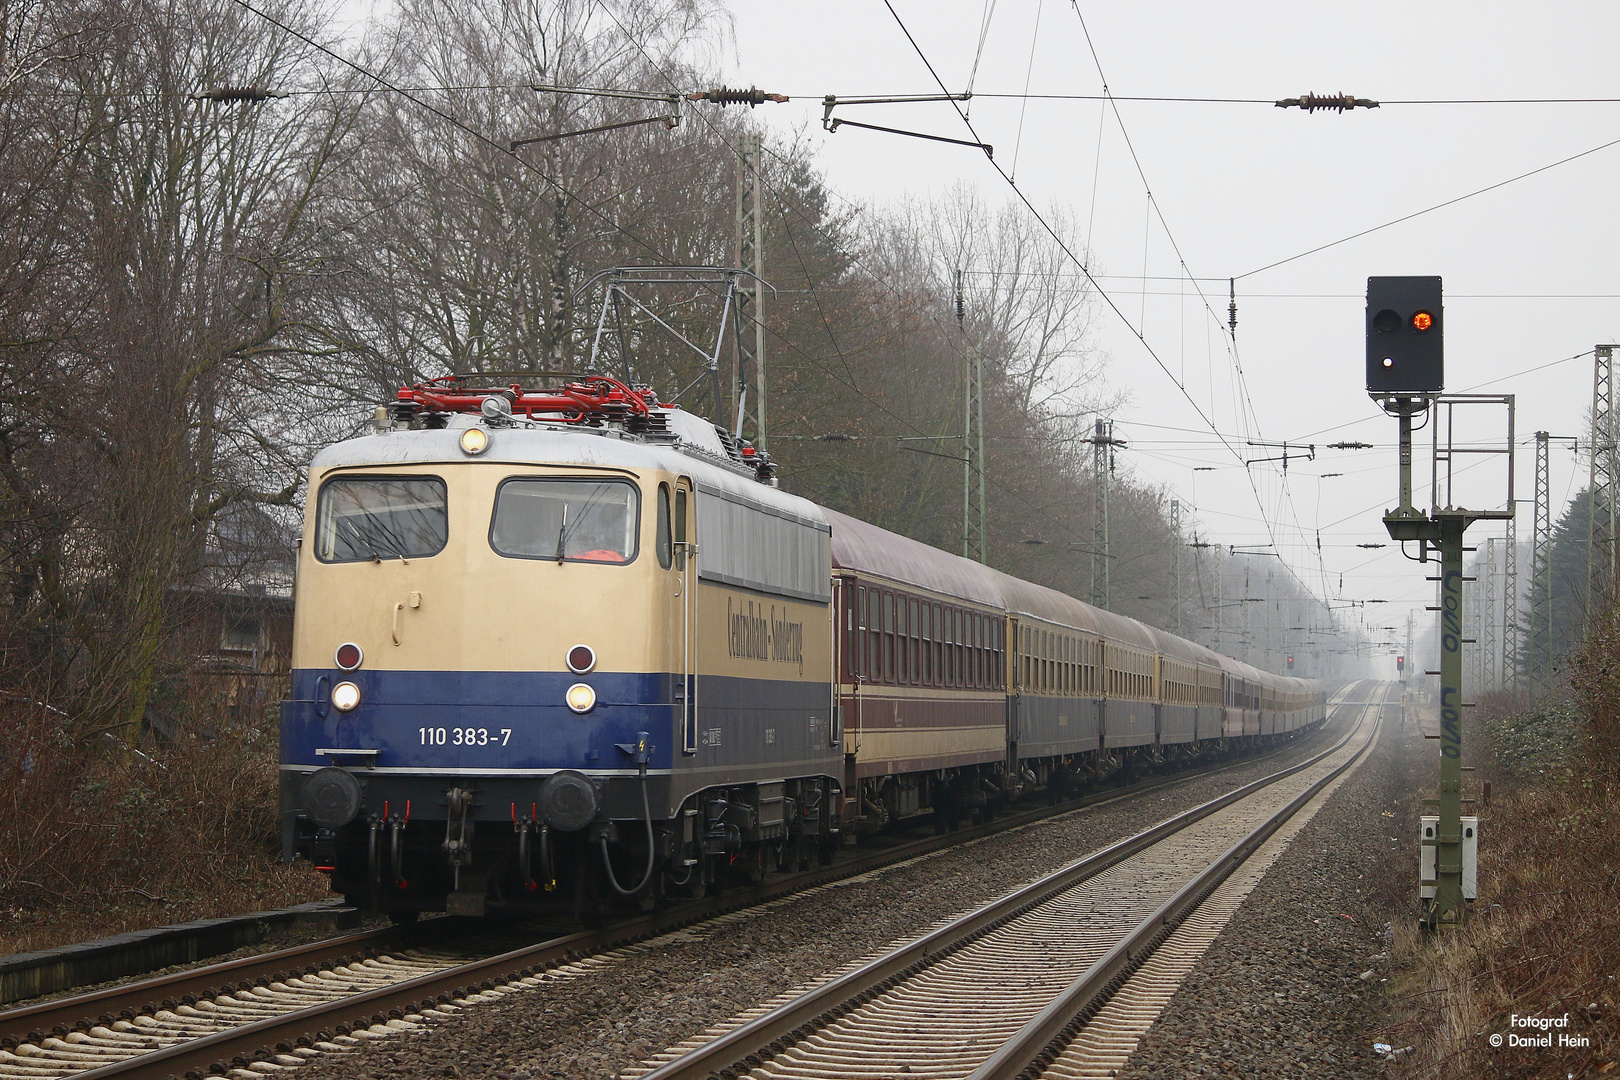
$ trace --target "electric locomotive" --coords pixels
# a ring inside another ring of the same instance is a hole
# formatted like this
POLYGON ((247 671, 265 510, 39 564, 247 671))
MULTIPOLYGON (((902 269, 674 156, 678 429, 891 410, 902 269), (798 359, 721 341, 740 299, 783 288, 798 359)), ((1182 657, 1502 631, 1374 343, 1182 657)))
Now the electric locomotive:
POLYGON ((836 846, 902 819, 930 813, 938 829, 989 816, 1028 788, 1044 788, 1053 801, 1115 776, 1259 746, 1323 720, 1325 699, 1317 683, 1262 672, 1170 634, 781 492, 770 460, 715 425, 607 376, 585 374, 482 386, 454 376, 407 388, 376 417, 376 432, 326 448, 313 460, 298 568, 291 697, 283 704, 281 786, 284 857, 308 856, 352 902, 405 919, 432 909, 464 914, 557 909, 595 918, 616 904, 654 905, 662 894, 698 895, 725 880, 830 858, 836 846))
POLYGON ((715 881, 827 855, 835 837, 832 807, 843 759, 831 695, 830 526, 818 506, 778 489, 771 463, 715 426, 608 377, 583 375, 550 390, 498 385, 474 391, 454 376, 405 390, 377 416, 376 432, 331 446, 313 459, 296 588, 292 695, 282 708, 283 854, 309 856, 353 902, 408 918, 425 909, 467 914, 559 907, 589 914, 619 895, 650 903, 665 890, 699 894, 715 881))

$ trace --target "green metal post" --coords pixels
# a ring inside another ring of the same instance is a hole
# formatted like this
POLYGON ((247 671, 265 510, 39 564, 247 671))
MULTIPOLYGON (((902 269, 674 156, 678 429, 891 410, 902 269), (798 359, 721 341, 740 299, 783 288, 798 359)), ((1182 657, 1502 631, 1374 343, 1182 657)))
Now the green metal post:
POLYGON ((1463 537, 1470 518, 1461 514, 1436 514, 1440 524, 1441 588, 1440 593, 1441 621, 1440 784, 1436 848, 1436 893, 1426 918, 1429 925, 1460 924, 1467 920, 1463 886, 1463 855, 1461 815, 1462 685, 1463 588, 1463 537))

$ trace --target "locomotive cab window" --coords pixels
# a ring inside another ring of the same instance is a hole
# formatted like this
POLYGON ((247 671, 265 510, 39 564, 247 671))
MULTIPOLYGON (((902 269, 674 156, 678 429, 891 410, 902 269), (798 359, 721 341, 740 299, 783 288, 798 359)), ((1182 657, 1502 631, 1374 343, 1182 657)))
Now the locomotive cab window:
POLYGON ((339 477, 323 483, 317 505, 315 556, 322 562, 380 562, 386 559, 426 558, 444 549, 449 534, 445 482, 435 477, 339 477))
POLYGON ((660 567, 667 570, 672 567, 672 541, 670 511, 670 496, 668 484, 658 484, 656 535, 656 552, 660 567))
POLYGON ((637 554, 639 492, 628 482, 515 478, 504 481, 498 490, 490 533, 491 547, 504 557, 612 564, 629 564, 637 554))

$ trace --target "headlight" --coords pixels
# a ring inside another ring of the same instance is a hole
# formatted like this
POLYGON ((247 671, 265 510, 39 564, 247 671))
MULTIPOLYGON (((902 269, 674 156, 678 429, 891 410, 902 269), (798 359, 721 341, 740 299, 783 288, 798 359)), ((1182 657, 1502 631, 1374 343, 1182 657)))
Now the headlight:
POLYGON ((489 434, 485 429, 478 427, 472 427, 464 430, 460 437, 460 446, 467 454, 476 456, 482 453, 487 449, 489 442, 489 434))
POLYGON ((596 693, 592 687, 584 683, 576 683, 569 687, 565 695, 566 703, 571 710, 578 714, 588 713, 594 706, 596 702, 596 693))
POLYGON ((332 688, 331 699, 332 704, 339 712, 349 712, 357 707, 361 699, 361 693, 359 688, 355 683, 346 681, 337 684, 332 688))

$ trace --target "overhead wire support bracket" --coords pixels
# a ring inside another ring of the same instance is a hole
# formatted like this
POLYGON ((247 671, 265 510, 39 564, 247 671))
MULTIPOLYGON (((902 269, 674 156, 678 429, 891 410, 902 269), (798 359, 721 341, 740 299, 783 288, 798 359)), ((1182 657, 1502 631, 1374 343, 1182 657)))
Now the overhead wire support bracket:
POLYGON ((829 94, 824 97, 823 127, 830 134, 835 133, 842 125, 957 145, 968 146, 982 150, 993 160, 993 145, 979 141, 959 139, 886 126, 854 121, 832 115, 833 110, 840 105, 888 104, 930 102, 963 102, 972 100, 972 93, 932 95, 906 95, 887 97, 849 98, 840 99, 837 95, 829 94))
POLYGON ((1290 457, 1290 447, 1294 449, 1293 458, 1297 460, 1302 456, 1307 460, 1314 461, 1316 444, 1307 444, 1302 455, 1298 444, 1291 444, 1285 441, 1278 443, 1261 440, 1248 440, 1247 445, 1255 447, 1270 448, 1280 447, 1282 451, 1281 456, 1245 460, 1246 467, 1259 463, 1278 461, 1282 462, 1282 471, 1286 474, 1290 457))
POLYGON ((665 102, 670 110, 665 114, 511 141, 508 149, 514 153, 521 146, 663 122, 667 130, 677 127, 681 119, 679 94, 594 88, 563 87, 541 84, 530 84, 529 89, 541 93, 559 93, 633 100, 665 102))

